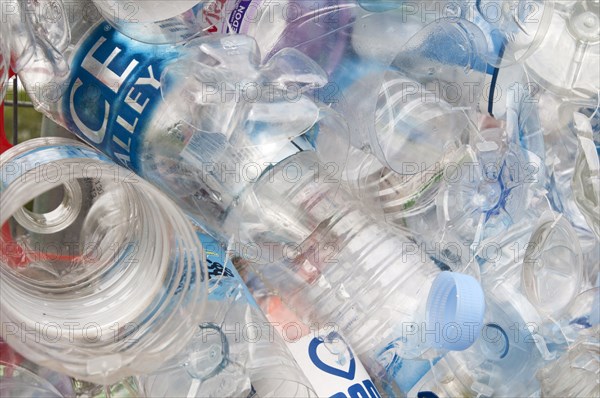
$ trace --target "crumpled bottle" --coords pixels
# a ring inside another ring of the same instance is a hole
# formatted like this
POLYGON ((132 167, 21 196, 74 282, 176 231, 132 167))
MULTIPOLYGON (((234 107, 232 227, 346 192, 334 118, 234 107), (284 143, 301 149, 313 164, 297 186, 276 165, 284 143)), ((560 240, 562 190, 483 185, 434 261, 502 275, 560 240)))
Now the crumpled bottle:
POLYGON ((583 1, 556 1, 553 5, 554 9, 549 26, 538 49, 528 58, 524 62, 527 71, 540 86, 561 97, 575 100, 590 99, 597 95, 600 85, 600 75, 598 71, 600 63, 600 18, 598 14, 600 10, 600 5, 593 0, 583 1), (555 54, 561 54, 558 60, 555 54))

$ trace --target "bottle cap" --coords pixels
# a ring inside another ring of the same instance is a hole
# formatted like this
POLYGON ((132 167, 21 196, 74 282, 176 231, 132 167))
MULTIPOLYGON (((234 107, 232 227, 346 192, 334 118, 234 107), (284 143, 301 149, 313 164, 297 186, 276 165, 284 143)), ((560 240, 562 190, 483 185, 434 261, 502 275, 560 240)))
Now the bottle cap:
POLYGON ((439 274, 433 282, 427 302, 427 330, 425 334, 427 341, 432 347, 458 351, 465 350, 473 344, 480 334, 482 328, 485 309, 485 303, 483 291, 478 281, 469 275, 445 271, 439 274))

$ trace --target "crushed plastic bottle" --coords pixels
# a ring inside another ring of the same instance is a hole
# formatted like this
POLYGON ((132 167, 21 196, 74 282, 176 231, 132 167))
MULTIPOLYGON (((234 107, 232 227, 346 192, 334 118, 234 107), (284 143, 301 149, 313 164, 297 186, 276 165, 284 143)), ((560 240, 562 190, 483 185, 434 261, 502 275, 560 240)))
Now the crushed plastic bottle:
POLYGON ((582 99, 588 99, 598 95, 600 87, 600 73, 597 67, 600 62, 600 4, 594 0, 582 1, 557 1, 553 3, 554 10, 548 30, 537 50, 525 61, 524 65, 533 78, 545 89, 565 98, 582 99), (561 54, 560 58, 555 56, 561 54))
POLYGON ((324 72, 312 61, 293 49, 283 50, 266 65, 259 65, 260 56, 255 41, 245 36, 222 36, 196 39, 180 47, 151 45, 133 41, 101 20, 78 20, 73 27, 83 37, 72 37, 78 49, 70 55, 71 65, 67 82, 59 86, 50 99, 31 88, 37 84, 35 79, 23 79, 24 86, 34 95, 33 102, 51 118, 106 154, 119 164, 135 171, 173 197, 212 234, 227 241, 231 235, 222 231, 227 213, 244 188, 263 175, 269 165, 312 145, 304 138, 296 144, 289 141, 310 129, 323 116, 317 105, 302 93, 327 82, 324 72), (292 136, 279 129, 285 124, 292 136))
POLYGON ((574 126, 579 134, 578 138, 579 142, 578 152, 573 179, 572 186, 575 196, 575 202, 583 214, 588 224, 592 229, 598 238, 600 238, 600 219, 598 215, 600 212, 600 163, 599 159, 600 153, 600 131, 592 131, 592 126, 589 119, 580 113, 574 114, 574 126))
MULTIPOLYGON (((73 112, 77 91, 84 86, 84 77, 89 78, 88 63, 112 63, 110 58, 100 61, 96 57, 94 45, 108 45, 108 39, 124 42, 117 32, 100 26, 93 31, 105 39, 95 39, 93 33, 80 48, 83 67, 72 67, 71 85, 63 99, 69 127, 92 143, 99 146, 112 157, 135 169, 173 196, 204 224, 214 228, 225 222, 225 228, 242 223, 239 233, 241 237, 251 236, 253 242, 275 242, 282 245, 292 242, 303 243, 318 225, 325 221, 331 205, 340 209, 335 198, 335 184, 299 184, 311 198, 310 189, 331 196, 328 203, 321 201, 316 214, 293 224, 301 229, 296 236, 263 222, 271 231, 256 228, 252 221, 257 215, 268 216, 263 202, 259 209, 248 210, 253 204, 245 197, 248 192, 244 185, 254 187, 252 193, 262 201, 279 201, 286 196, 280 172, 293 162, 299 164, 302 171, 321 166, 313 151, 300 151, 297 146, 291 148, 289 140, 309 130, 316 122, 319 127, 318 139, 328 138, 327 128, 341 128, 334 118, 329 117, 307 98, 300 95, 295 102, 284 101, 282 84, 295 81, 281 80, 282 67, 297 71, 296 85, 311 88, 324 84, 321 70, 312 62, 295 51, 282 51, 259 70, 257 66, 259 55, 253 42, 244 36, 206 38, 187 43, 188 54, 166 67, 159 84, 166 102, 156 103, 173 111, 156 113, 162 118, 152 120, 151 129, 145 131, 147 138, 137 134, 130 134, 142 126, 139 116, 133 119, 119 112, 144 111, 150 99, 143 100, 138 96, 135 103, 117 107, 114 101, 106 102, 105 111, 112 105, 114 110, 109 119, 116 121, 112 135, 106 128, 108 121, 104 121, 97 132, 83 125, 77 112, 73 112), (203 83, 261 82, 261 78, 276 83, 273 102, 264 104, 265 100, 254 103, 245 98, 240 101, 223 101, 219 98, 206 97, 203 83), (220 174, 203 171, 207 164, 220 164, 212 159, 236 166, 234 160, 244 164, 255 159, 275 166, 275 183, 259 173, 253 184, 238 180, 228 181, 220 174), (174 115, 174 101, 168 101, 171 93, 181 94, 180 87, 195 100, 174 115), (286 130, 278 132, 282 119, 268 119, 270 107, 286 112, 286 130), (202 67, 197 67, 195 81, 185 77, 195 63, 202 67), (198 192, 197 199, 188 204, 186 198, 194 199, 194 192, 198 192), (270 189, 278 189, 281 193, 261 192, 270 189), (173 163, 178 152, 182 162, 173 163), (187 176, 192 177, 187 181, 181 179, 187 176), (264 235, 256 236, 259 230, 264 235), (211 67, 215 59, 219 62, 211 67)), ((126 69, 125 75, 133 86, 131 90, 118 85, 118 93, 133 92, 136 80, 150 89, 158 89, 158 72, 151 63, 147 66, 140 64, 142 46, 135 43, 139 56, 129 56, 132 61, 121 63, 126 69), (126 74, 134 68, 145 74, 134 79, 126 74)), ((469 277, 456 275, 457 279, 442 277, 438 281, 451 290, 431 291, 441 293, 441 300, 457 295, 450 285, 466 284, 464 300, 471 291, 475 311, 470 315, 476 324, 483 309, 478 284, 469 277)), ((336 316, 325 311, 334 305, 334 301, 322 308, 321 317, 343 323, 342 328, 360 355, 392 341, 359 341, 364 334, 350 328, 336 316)), ((421 264, 421 256, 413 253, 411 265, 418 264, 428 287, 432 284, 437 268, 427 263, 421 264)), ((410 309, 401 310, 408 318, 396 320, 396 333, 401 332, 399 324, 410 320, 418 305, 415 301, 410 309)), ((404 241, 390 235, 384 241, 388 250, 404 241)), ((376 228, 364 230, 366 242, 382 233, 376 228)), ((476 332, 471 338, 445 348, 463 348, 471 344, 476 332)), ((356 216, 365 224, 371 220, 355 210, 343 225, 356 216)), ((294 217, 302 207, 285 209, 281 216, 294 217)), ((364 267, 378 266, 377 274, 388 268, 369 260, 364 267)), ((452 322, 432 313, 429 322, 452 322)), ((409 269, 388 280, 399 284, 405 277, 399 276, 409 269)), ((461 322, 468 311, 451 315, 461 322)), ((404 300, 397 298, 387 302, 393 307, 404 300)), ((331 267, 332 272, 340 273, 345 267, 331 267)), ((328 176, 327 170, 319 169, 319 175, 328 176)), ((305 173, 301 177, 303 183, 310 175, 305 173)), ((421 301, 424 307, 427 296, 425 292, 421 301)), ((385 323, 372 327, 386 329, 385 323)), ((115 74, 115 82, 125 78, 115 74)), ((110 83, 102 95, 109 94, 110 83)), ((352 314, 340 314, 350 320, 352 314)), ((351 264, 350 257, 343 262, 351 264)), ((408 298, 411 293, 401 293, 408 298)), ((425 316, 425 307, 420 314, 425 316)))
MULTIPOLYGON (((23 78, 41 86, 46 85, 61 85, 62 79, 67 76, 69 69, 65 54, 71 40, 71 31, 69 14, 62 0, 48 0, 34 1, 8 0, 3 3, 2 12, 3 35, 10 50, 10 66, 12 70, 23 78)), ((73 3, 76 15, 83 15, 83 10, 78 3, 73 3)))
MULTIPOLYGON (((4 50, 11 50, 11 67, 20 74, 37 107, 122 165, 130 168, 160 187, 210 233, 224 240, 235 237, 235 252, 253 265, 291 319, 298 317, 304 334, 307 322, 335 322, 382 392, 395 396, 543 396, 596 393, 598 389, 596 352, 600 277, 599 192, 599 1, 492 0, 488 1, 220 1, 129 2, 94 0, 106 22, 96 12, 53 25, 35 15, 44 7, 66 11, 63 1, 7 1, 8 23, 3 25, 4 50), (466 285, 473 299, 473 339, 434 339, 454 315, 465 320, 466 285), (231 36, 198 37, 225 32, 231 36)), ((214 385, 223 394, 268 395, 270 379, 256 376, 262 354, 252 358, 252 345, 232 344, 225 331, 233 318, 264 320, 236 277, 215 284, 239 293, 239 306, 216 305, 212 323, 202 324, 194 341, 161 372, 146 376, 146 387, 157 395, 197 395, 214 385), (217 371, 210 377, 206 373, 213 360, 217 371), (206 337, 212 350, 197 343, 206 337)), ((346 352, 320 333, 317 344, 338 354, 346 352)), ((279 357, 283 368, 291 356, 282 347, 279 357)), ((350 363, 344 353, 331 361, 350 363)), ((79 11, 91 5, 89 1, 76 3, 79 11)), ((293 381, 303 379, 289 366, 293 381)))

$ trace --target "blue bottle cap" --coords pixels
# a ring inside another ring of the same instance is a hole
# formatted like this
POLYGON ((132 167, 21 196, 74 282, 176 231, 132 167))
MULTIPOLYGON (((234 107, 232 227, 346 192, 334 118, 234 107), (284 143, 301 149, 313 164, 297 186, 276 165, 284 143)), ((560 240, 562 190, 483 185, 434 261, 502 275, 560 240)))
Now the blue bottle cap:
POLYGON ((469 275, 459 273, 444 271, 437 276, 432 285, 427 302, 427 323, 425 336, 429 345, 433 347, 456 351, 464 350, 471 346, 481 334, 485 309, 484 293, 478 281, 469 275))

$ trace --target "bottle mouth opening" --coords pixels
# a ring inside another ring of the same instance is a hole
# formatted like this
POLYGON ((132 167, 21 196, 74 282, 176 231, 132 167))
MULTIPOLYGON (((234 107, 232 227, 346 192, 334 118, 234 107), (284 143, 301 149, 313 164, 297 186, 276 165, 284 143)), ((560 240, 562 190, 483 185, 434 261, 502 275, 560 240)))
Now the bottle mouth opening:
MULTIPOLYGON (((150 228, 157 221, 151 218, 142 223, 140 218, 131 217, 143 211, 140 192, 134 184, 118 185, 106 178, 94 179, 96 186, 108 190, 119 209, 112 214, 103 215, 98 212, 108 209, 88 204, 88 214, 83 213, 84 202, 91 200, 90 195, 84 195, 82 188, 90 180, 83 168, 92 166, 98 175, 109 175, 115 168, 98 160, 86 159, 80 162, 72 159, 52 161, 52 173, 45 173, 44 164, 38 164, 8 182, 0 197, 0 202, 3 209, 0 219, 3 232, 1 242, 5 246, 1 253, 3 257, 3 275, 13 275, 13 281, 24 287, 28 285, 44 290, 49 289, 56 293, 66 289, 81 288, 81 284, 89 283, 91 278, 114 262, 127 251, 128 243, 136 242, 136 235, 141 232, 140 228, 150 228), (33 202, 39 197, 63 186, 63 198, 56 209, 42 214, 26 209, 23 205, 33 202), (60 241, 66 236, 72 236, 75 241, 64 243, 60 241), (116 222, 119 214, 125 221, 116 222), (90 222, 94 223, 95 230, 91 231, 90 222), (68 228, 72 234, 63 234, 68 228), (110 256, 111 247, 114 254, 110 256)), ((28 167, 25 163, 16 160, 17 167, 28 167)), ((1 163, 0 168, 5 171, 7 163, 1 163)), ((150 243, 159 246, 165 242, 158 241, 150 243)))
POLYGON ((77 182, 71 181, 67 181, 61 186, 56 187, 62 189, 62 200, 58 207, 53 210, 43 213, 39 213, 31 211, 24 207, 19 208, 13 215, 16 221, 24 228, 32 232, 43 234, 51 234, 62 231, 70 226, 77 218, 81 210, 81 200, 82 194, 80 186, 77 182))

